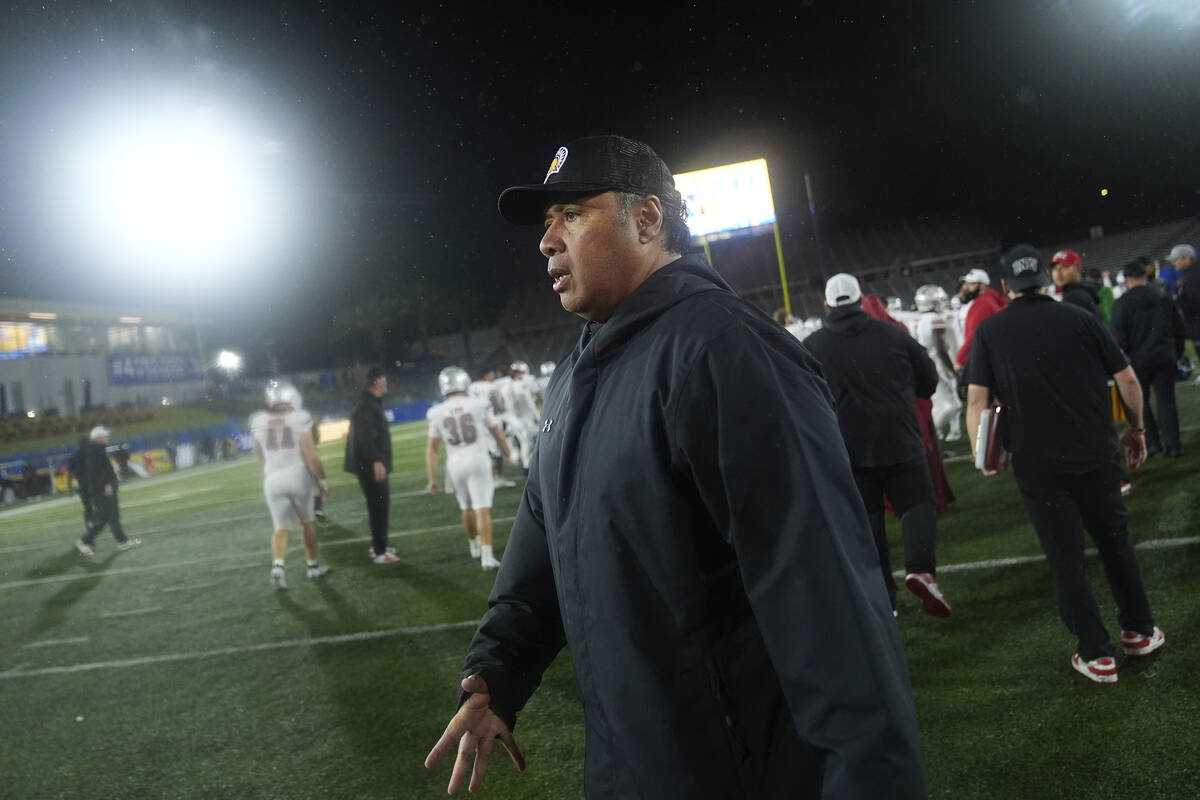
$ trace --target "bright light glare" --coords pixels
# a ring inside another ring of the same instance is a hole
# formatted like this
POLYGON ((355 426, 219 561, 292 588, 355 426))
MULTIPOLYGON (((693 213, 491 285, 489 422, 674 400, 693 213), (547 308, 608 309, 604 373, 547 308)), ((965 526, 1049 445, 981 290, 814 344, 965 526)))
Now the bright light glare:
POLYGON ((149 97, 128 100, 80 122, 73 148, 65 159, 63 220, 69 234, 96 257, 117 265, 196 276, 259 260, 276 231, 283 191, 272 186, 274 164, 284 152, 284 144, 274 139, 264 148, 263 139, 218 106, 149 97))
POLYGON ((236 353, 227 350, 223 350, 218 353, 216 362, 218 367, 230 371, 237 371, 242 366, 242 358, 236 353))
POLYGON ((1100 188, 1100 196, 1105 197, 1107 197, 1110 191, 1106 188, 1102 188, 1101 190, 1100 188))
POLYGON ((1195 0, 1125 0, 1129 21, 1136 23, 1149 16, 1156 15, 1165 15, 1172 19, 1177 25, 1186 26, 1192 26, 1200 22, 1200 3, 1195 0))

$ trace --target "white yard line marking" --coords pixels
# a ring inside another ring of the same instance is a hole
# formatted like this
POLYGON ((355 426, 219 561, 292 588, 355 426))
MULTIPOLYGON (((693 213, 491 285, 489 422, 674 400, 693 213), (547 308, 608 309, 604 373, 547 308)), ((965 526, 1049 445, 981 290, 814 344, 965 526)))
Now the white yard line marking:
MULTIPOLYGON (((939 566, 936 571, 940 574, 967 571, 1040 562, 1046 560, 1044 555, 1027 556, 995 559, 939 566)), ((1134 550, 1154 550, 1179 547, 1200 544, 1200 536, 1190 537, 1148 540, 1134 545, 1134 550)), ((1086 548, 1084 553, 1089 557, 1097 555, 1097 550, 1093 548, 1086 548)), ((902 578, 907 573, 902 570, 893 573, 893 577, 902 578)))
MULTIPOLYGON (((114 569, 84 573, 74 573, 0 583, 0 590, 53 583, 61 583, 76 580, 155 571, 191 566, 232 559, 253 557, 257 554, 244 551, 182 561, 114 569)), ((412 530, 389 532, 389 538, 403 538, 450 530, 456 530, 461 527, 457 522, 444 525, 412 530)), ((320 543, 321 548, 325 548, 370 542, 371 536, 363 536, 320 543)), ((265 562, 259 557, 253 562, 217 568, 213 572, 230 571, 262 566, 265 562)), ((493 520, 494 524, 513 521, 514 517, 501 517, 493 520)), ((294 552, 303 548, 299 542, 289 547, 289 552, 294 552)), ((268 552, 265 546, 261 551, 264 555, 268 552)))
POLYGON ((175 586, 163 588, 161 591, 165 593, 185 591, 204 589, 210 588, 219 585, 220 581, 207 582, 209 583, 175 586))
POLYGON ((57 639, 51 639, 28 643, 21 646, 23 649, 44 647, 70 644, 85 643, 89 641, 91 637, 84 636, 80 637, 76 637, 57 639))
POLYGON ((170 662, 176 662, 283 649, 307 648, 313 646, 417 635, 479 626, 479 619, 457 622, 337 635, 229 647, 210 650, 178 653, 32 669, 26 670, 27 662, 0 673, 0 680, 24 677, 65 674, 107 669, 115 669, 170 662))
MULTIPOLYGON (((153 664, 201 659, 255 652, 306 647, 422 634, 478 626, 479 620, 466 621, 374 631, 228 647, 211 650, 147 656, 125 659, 29 669, 30 662, 23 662, 0 673, 0 680, 132 667, 153 664)), ((1006 558, 942 566, 940 572, 956 572, 1030 563, 1043 560, 1041 556, 1006 558)), ((1149 550, 1200 544, 1200 536, 1186 538, 1150 540, 1134 546, 1138 549, 1149 550)), ((154 609, 143 609, 133 613, 148 613, 154 609)), ((904 572, 897 572, 896 577, 902 577, 904 572)), ((1089 549, 1088 553, 1094 555, 1096 551, 1089 549)))
POLYGON ((190 498, 196 495, 216 491, 217 486, 209 486, 207 487, 200 487, 186 491, 178 491, 166 492, 157 497, 133 502, 121 503, 121 510, 122 512, 130 508, 137 508, 156 505, 184 498, 190 498))
POLYGON ((123 617, 140 615, 152 613, 163 610, 163 606, 158 606, 124 611, 110 612, 103 612, 99 615, 103 618, 123 617))

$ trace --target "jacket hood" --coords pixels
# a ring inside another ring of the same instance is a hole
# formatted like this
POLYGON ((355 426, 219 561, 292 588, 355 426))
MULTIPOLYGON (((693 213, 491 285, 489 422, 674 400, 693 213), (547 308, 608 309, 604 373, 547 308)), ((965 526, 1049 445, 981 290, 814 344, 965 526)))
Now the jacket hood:
POLYGON ((1062 295, 1064 296, 1072 292, 1083 292, 1089 295, 1094 302, 1099 304, 1101 298, 1097 289, 1089 284, 1078 281, 1073 283, 1065 285, 1062 290, 1062 295))
POLYGON ((830 309, 826 316, 825 327, 841 335, 856 336, 862 332, 874 319, 860 307, 856 306, 844 306, 830 309))
POLYGON ((625 341, 652 322, 668 309, 690 296, 707 291, 724 291, 733 294, 733 290, 716 271, 703 262, 684 256, 666 265, 649 276, 637 289, 618 305, 610 319, 605 323, 587 322, 580 340, 580 347, 590 339, 595 338, 594 348, 597 355, 625 341))

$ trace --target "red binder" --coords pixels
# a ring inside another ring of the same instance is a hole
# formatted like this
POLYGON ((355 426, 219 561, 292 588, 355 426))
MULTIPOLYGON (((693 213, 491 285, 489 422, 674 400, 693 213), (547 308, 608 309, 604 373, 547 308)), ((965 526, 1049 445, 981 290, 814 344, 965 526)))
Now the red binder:
POLYGON ((976 452, 975 465, 978 469, 999 472, 1007 470, 1011 464, 1011 455, 1005 448, 1002 442, 1001 431, 1004 412, 1003 406, 994 402, 982 413, 976 441, 976 452))

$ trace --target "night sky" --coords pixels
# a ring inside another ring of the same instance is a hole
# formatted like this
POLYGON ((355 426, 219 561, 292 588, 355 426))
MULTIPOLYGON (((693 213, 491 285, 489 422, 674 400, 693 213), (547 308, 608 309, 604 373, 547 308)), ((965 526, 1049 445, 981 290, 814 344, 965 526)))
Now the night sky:
POLYGON ((496 195, 509 184, 539 181, 556 147, 580 135, 615 132, 650 142, 676 172, 762 156, 768 158, 789 268, 808 269, 795 254, 810 231, 802 175, 811 174, 822 227, 852 228, 885 222, 966 219, 995 231, 1004 242, 1079 237, 1094 223, 1112 230, 1196 214, 1200 201, 1200 3, 1126 0, 869 4, 808 0, 755 9, 751 4, 641 5, 442 4, 419 12, 419 4, 146 2, 9 4, 0 27, 0 293, 51 299, 200 303, 212 318, 278 325, 303 308, 325 325, 362 297, 460 293, 463 312, 484 322, 514 282, 542 279, 536 230, 511 229, 495 213, 496 195), (187 283, 171 267, 124 269, 120 256, 70 244, 70 213, 46 186, 63 143, 80 132, 73 114, 131 86, 236 106, 264 136, 282 144, 271 173, 292 221, 286 237, 187 283))

